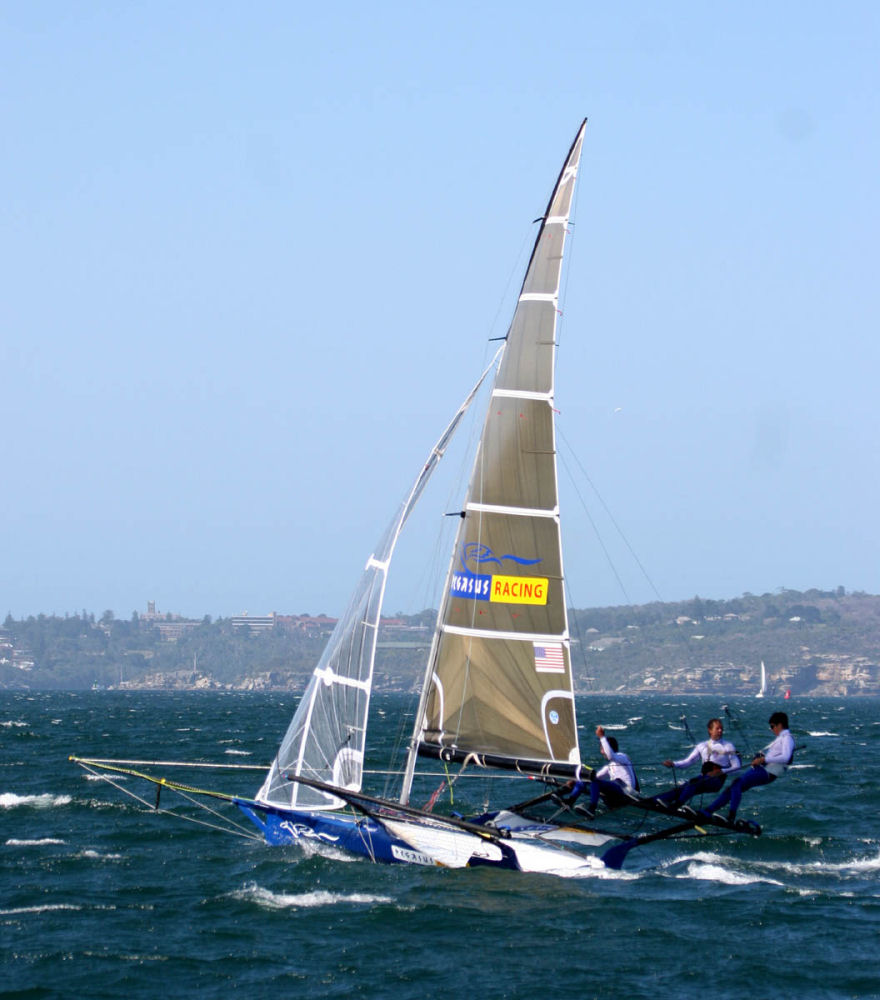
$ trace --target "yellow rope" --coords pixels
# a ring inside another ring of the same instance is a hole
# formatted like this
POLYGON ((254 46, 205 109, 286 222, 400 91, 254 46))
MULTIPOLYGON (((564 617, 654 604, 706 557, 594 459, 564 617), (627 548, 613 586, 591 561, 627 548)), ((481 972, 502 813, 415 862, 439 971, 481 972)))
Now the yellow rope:
POLYGON ((215 791, 202 789, 146 774, 136 770, 99 762, 95 760, 80 758, 70 755, 69 760, 78 764, 103 770, 136 777, 176 791, 222 799, 223 800, 233 802, 238 797, 215 791))
MULTIPOLYGON (((102 776, 119 791, 151 810, 195 824, 250 840, 261 841, 261 837, 247 828, 236 823, 226 816, 222 816, 206 804, 198 802, 188 796, 188 787, 149 776, 133 770, 103 765, 95 765, 92 761, 71 757, 70 759, 97 777, 101 777, 96 769, 116 772, 141 778, 157 785, 160 789, 164 787, 179 794, 184 800, 218 818, 224 825, 219 825, 166 808, 160 809, 157 802, 155 806, 131 789, 125 788, 108 775, 102 776)), ((225 801, 232 801, 234 797, 219 793, 204 790, 192 789, 192 793, 221 798, 225 801)))

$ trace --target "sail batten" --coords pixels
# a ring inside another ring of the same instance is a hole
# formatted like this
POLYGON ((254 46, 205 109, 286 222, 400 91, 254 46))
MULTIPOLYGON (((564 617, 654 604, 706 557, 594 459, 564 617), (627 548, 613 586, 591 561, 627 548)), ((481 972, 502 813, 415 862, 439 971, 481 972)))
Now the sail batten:
POLYGON ((496 387, 493 391, 493 398, 515 398, 540 401, 548 402, 552 402, 553 396, 551 392, 531 391, 520 389, 507 389, 496 387))
POLYGON ((466 507, 466 511, 507 514, 513 516, 558 518, 559 511, 557 506, 551 509, 525 508, 487 504, 469 503, 466 507))
POLYGON ((562 642, 569 642, 570 638, 568 632, 558 633, 508 633, 484 630, 462 626, 444 625, 441 632, 450 634, 471 636, 482 638, 501 639, 506 641, 531 642, 549 641, 562 642))

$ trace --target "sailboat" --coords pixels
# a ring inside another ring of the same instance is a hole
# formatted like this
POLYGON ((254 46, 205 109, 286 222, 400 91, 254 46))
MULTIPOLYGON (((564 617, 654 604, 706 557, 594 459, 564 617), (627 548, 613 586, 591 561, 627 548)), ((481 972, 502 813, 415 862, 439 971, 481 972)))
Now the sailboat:
POLYGON ((760 666, 761 677, 759 690, 754 697, 758 698, 764 698, 767 690, 766 671, 764 662, 762 659, 760 666))
MULTIPOLYGON (((259 790, 250 798, 200 790, 129 768, 151 762, 71 758, 87 769, 135 774, 157 785, 156 808, 163 789, 227 800, 251 821, 267 844, 323 843, 380 862, 462 867, 489 866, 527 871, 569 873, 594 866, 591 855, 610 841, 623 841, 601 855, 609 867, 619 867, 631 848, 672 835, 704 830, 682 813, 670 829, 633 836, 587 828, 559 794, 565 781, 585 776, 578 741, 557 487, 555 384, 556 334, 563 255, 587 120, 583 120, 570 147, 540 223, 510 326, 497 354, 437 440, 374 551, 313 673, 259 790), (398 796, 381 798, 363 790, 375 653, 387 576, 398 538, 481 385, 492 376, 492 387, 455 538, 398 796), (507 807, 489 790, 471 815, 434 812, 437 790, 423 807, 413 803, 425 762, 434 768, 427 780, 448 788, 466 771, 481 776, 508 776, 507 786, 533 776, 550 789, 507 807)), ((662 811, 652 800, 632 796, 636 809, 662 811)), ((710 817, 701 826, 727 824, 710 817)))
MULTIPOLYGON (((452 864, 496 863, 517 868, 544 864, 530 856, 543 850, 527 842, 512 849, 485 826, 427 815, 413 809, 409 801, 418 760, 424 759, 572 778, 580 766, 564 585, 557 487, 554 409, 556 330, 562 261, 586 121, 573 141, 542 218, 511 324, 499 354, 488 408, 453 549, 399 799, 395 802, 360 799, 372 675, 381 604, 390 560, 399 534, 477 388, 469 395, 429 455, 410 492, 367 564, 346 614, 339 621, 306 690, 264 782, 253 801, 238 803, 271 843, 287 843, 305 837, 323 839, 381 860, 452 864), (352 819, 352 802, 363 812, 352 819)), ((548 865, 584 864, 583 857, 553 848, 548 865)))

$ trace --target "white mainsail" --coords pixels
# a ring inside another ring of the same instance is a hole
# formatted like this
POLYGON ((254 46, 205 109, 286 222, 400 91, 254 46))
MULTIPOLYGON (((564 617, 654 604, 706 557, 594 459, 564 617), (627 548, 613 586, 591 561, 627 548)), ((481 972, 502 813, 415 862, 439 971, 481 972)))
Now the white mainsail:
POLYGON ((761 698, 765 697, 767 688, 766 675, 766 671, 764 661, 762 660, 760 665, 761 671, 761 678, 759 691, 755 695, 756 698, 761 698))

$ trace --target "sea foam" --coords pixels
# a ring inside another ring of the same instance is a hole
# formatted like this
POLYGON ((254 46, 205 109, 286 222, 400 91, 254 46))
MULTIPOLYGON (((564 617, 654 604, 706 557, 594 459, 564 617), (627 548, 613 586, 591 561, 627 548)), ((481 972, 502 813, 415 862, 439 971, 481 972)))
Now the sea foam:
POLYGON ((677 878, 690 878, 708 881, 713 881, 732 886, 746 885, 761 883, 779 886, 785 885, 777 880, 734 871, 722 864, 692 861, 688 866, 686 874, 678 874, 677 878))
POLYGON ((39 839, 25 839, 11 838, 5 841, 6 846, 35 846, 58 845, 62 845, 66 843, 64 840, 48 837, 39 839))
POLYGON ((0 808, 13 808, 21 806, 40 808, 47 808, 69 804, 72 800, 71 795, 54 795, 47 793, 36 795, 19 795, 15 793, 1 793, 0 798, 0 808))
POLYGON ((368 893, 337 893, 324 890, 317 890, 301 893, 284 893, 274 892, 253 883, 231 894, 233 898, 257 903, 257 905, 270 909, 303 908, 313 908, 343 904, 372 905, 394 903, 393 898, 386 896, 368 893))

